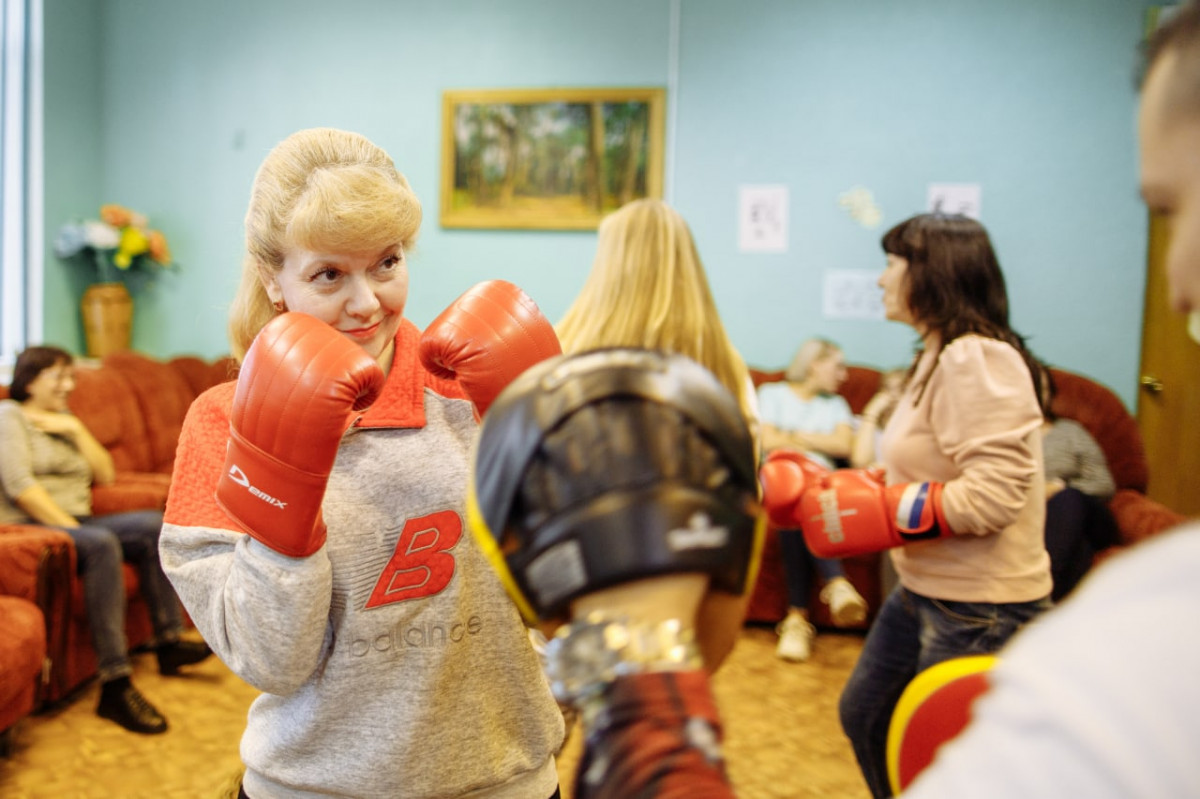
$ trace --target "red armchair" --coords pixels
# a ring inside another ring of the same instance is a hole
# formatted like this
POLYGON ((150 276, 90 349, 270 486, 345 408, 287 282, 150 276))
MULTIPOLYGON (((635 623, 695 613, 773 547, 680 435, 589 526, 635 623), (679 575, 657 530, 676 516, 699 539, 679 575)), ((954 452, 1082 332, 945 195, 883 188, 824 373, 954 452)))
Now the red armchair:
POLYGON ((36 604, 20 598, 0 595, 0 755, 6 750, 9 731, 22 718, 29 714, 35 706, 38 677, 42 669, 46 653, 45 624, 43 616, 36 604))
POLYGON ((1122 536, 1122 545, 1128 546, 1184 521, 1184 516, 1145 496, 1148 479, 1148 467, 1141 435, 1135 419, 1111 390, 1081 375, 1053 368, 1052 373, 1058 391, 1051 409, 1057 416, 1073 419, 1085 427, 1103 450, 1117 490, 1109 505, 1122 536))
MULTIPOLYGON (((188 406, 204 389, 234 377, 233 360, 224 358, 209 362, 188 355, 163 362, 132 351, 108 355, 99 365, 82 363, 76 369, 77 387, 70 400, 71 408, 112 456, 117 473, 114 483, 93 489, 93 512, 97 515, 165 506, 176 444, 188 406)), ((74 547, 65 533, 22 525, 0 525, 0 595, 20 596, 35 602, 45 618, 48 665, 38 688, 40 703, 61 699, 95 675, 97 665, 84 612, 81 583, 76 575, 74 547)), ((127 600, 126 633, 131 650, 149 642, 153 633, 148 611, 140 593, 136 570, 127 563, 124 572, 127 600)), ((7 396, 7 387, 0 387, 0 398, 7 396)))
POLYGON ((0 529, 0 731, 7 731, 46 700, 52 656, 61 652, 67 614, 68 575, 74 564, 74 549, 67 533, 45 528, 11 525, 0 529))
MULTIPOLYGON (((1131 545, 1182 522, 1184 517, 1146 496, 1148 469, 1142 440, 1136 421, 1118 397, 1108 388, 1084 376, 1058 369, 1051 369, 1058 390, 1052 409, 1058 416, 1076 420, 1088 430, 1104 451, 1117 488, 1110 506, 1122 535, 1122 546, 1131 545)), ((769 529, 763 552, 763 561, 747 615, 748 621, 777 622, 785 616, 787 605, 786 589, 776 530, 769 529)), ((883 597, 880 573, 881 553, 846 559, 844 563, 848 578, 868 602, 872 610, 863 626, 868 626, 883 597)), ((878 389, 881 372, 868 367, 849 366, 847 379, 839 390, 857 415, 878 389)), ((833 626, 827 609, 818 599, 816 587, 810 599, 810 616, 818 626, 833 626)), ((755 385, 783 379, 783 371, 750 370, 755 385)), ((1112 554, 1111 550, 1097 556, 1102 558, 1112 554)))

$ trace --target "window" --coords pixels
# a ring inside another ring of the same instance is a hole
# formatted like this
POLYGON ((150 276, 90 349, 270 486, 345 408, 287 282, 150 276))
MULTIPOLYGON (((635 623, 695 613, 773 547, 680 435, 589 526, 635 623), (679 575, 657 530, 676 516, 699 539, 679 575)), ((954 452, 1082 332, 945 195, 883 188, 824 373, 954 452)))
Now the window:
POLYGON ((0 39, 3 43, 3 55, 0 61, 0 378, 7 382, 7 372, 15 353, 42 336, 42 271, 44 262, 41 169, 41 22, 42 0, 0 0, 0 39))

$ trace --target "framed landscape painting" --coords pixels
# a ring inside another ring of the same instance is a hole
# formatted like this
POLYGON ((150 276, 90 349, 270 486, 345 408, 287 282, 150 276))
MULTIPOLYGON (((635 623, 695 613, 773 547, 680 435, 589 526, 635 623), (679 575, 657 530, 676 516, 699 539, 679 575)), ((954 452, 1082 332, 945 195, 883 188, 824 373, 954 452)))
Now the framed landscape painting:
POLYGON ((662 197, 663 168, 664 90, 657 88, 614 88, 606 89, 477 90, 444 92, 440 214, 441 226, 455 228, 595 229, 601 217, 633 199, 662 197))

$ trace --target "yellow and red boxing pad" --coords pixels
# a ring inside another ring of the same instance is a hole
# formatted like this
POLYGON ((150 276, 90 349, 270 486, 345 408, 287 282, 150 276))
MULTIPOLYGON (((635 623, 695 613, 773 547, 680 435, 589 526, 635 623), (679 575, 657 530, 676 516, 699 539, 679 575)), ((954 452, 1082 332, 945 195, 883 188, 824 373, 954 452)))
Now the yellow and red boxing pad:
POLYGON ((973 702, 989 688, 988 674, 998 658, 991 655, 975 655, 955 658, 936 664, 921 672, 909 683, 896 705, 889 727, 886 752, 889 781, 894 793, 900 794, 934 758, 939 748, 960 733, 969 724, 973 702))

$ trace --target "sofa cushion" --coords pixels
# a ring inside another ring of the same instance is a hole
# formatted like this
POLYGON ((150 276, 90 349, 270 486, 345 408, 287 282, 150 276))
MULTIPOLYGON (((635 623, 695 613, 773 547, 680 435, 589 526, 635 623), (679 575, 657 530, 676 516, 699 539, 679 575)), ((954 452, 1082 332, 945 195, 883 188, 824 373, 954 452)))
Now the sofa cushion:
POLYGON ((76 387, 69 400, 70 409, 84 424, 92 434, 111 454, 117 471, 153 471, 153 458, 142 413, 137 404, 133 387, 123 374, 115 370, 79 363, 76 369, 76 387))
POLYGON ((6 729, 33 710, 35 704, 36 688, 46 655, 45 623, 42 613, 36 605, 26 600, 8 596, 0 596, 0 730, 6 729))
POLYGON ((770 382, 783 381, 785 373, 784 370, 764 370, 753 367, 749 367, 749 371, 751 379, 756 389, 765 383, 770 382))
POLYGON ((223 357, 211 362, 207 361, 195 356, 178 356, 169 361, 170 366, 181 375, 188 384, 194 398, 213 386, 236 378, 237 364, 231 357, 223 357))
POLYGON ((106 485, 94 485, 92 489, 92 511, 94 516, 101 516, 138 510, 149 509, 164 510, 170 486, 171 476, 163 473, 118 472, 113 483, 106 485))
POLYGON ((1132 489, 1118 489, 1109 506, 1121 532, 1123 544, 1134 544, 1184 522, 1186 517, 1132 489))
POLYGON ((103 359, 103 366, 122 375, 132 387, 132 397, 145 423, 150 459, 150 467, 138 470, 170 474, 183 421, 189 406, 196 396, 183 376, 166 362, 155 360, 137 352, 126 351, 110 354, 103 359))
POLYGON ((75 551, 71 537, 65 531, 33 525, 15 525, 0 525, 0 595, 15 596, 38 604, 45 599, 39 594, 43 587, 39 583, 39 566, 49 552, 57 551, 65 554, 68 558, 67 567, 73 573, 75 569, 75 551))
POLYGON ((878 392, 881 379, 881 373, 873 368, 854 366, 847 366, 847 378, 839 388, 839 392, 848 402, 854 415, 860 414, 872 397, 878 392))

